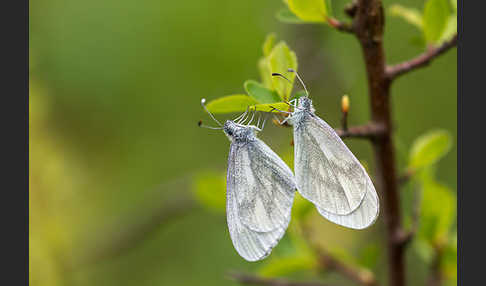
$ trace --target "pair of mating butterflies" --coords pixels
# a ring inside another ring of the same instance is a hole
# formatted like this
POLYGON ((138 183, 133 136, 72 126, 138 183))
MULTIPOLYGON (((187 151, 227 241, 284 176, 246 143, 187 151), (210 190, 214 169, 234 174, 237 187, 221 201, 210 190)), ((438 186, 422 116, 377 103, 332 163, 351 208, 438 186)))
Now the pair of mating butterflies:
MULTIPOLYGON (((246 112, 234 120, 227 120, 222 126, 207 109, 202 99, 202 106, 220 126, 231 142, 228 160, 226 209, 228 227, 234 247, 243 258, 249 261, 257 261, 266 258, 284 234, 289 224, 295 191, 297 189, 302 196, 314 204, 321 215, 332 222, 352 229, 363 229, 374 223, 379 213, 379 201, 374 187, 364 168, 331 127, 315 114, 312 102, 308 94, 290 102, 293 110, 285 120, 293 126, 294 146, 294 164, 295 176, 281 158, 262 141, 256 137, 256 132, 263 130, 256 125, 244 124, 246 112)), ((305 86, 297 74, 303 86, 305 86)))

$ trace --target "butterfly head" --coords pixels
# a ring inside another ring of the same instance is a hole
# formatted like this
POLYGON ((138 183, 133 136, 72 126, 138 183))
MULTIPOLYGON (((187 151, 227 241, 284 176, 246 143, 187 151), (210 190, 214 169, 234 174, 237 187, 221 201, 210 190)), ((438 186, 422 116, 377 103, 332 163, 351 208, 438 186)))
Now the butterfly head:
POLYGON ((231 141, 248 141, 256 137, 255 136, 254 126, 251 125, 247 126, 236 123, 232 120, 228 120, 224 123, 223 128, 224 132, 230 140, 231 141))
POLYGON ((298 99, 298 107, 301 109, 305 111, 311 112, 315 112, 315 110, 313 106, 312 101, 308 96, 303 96, 298 99))

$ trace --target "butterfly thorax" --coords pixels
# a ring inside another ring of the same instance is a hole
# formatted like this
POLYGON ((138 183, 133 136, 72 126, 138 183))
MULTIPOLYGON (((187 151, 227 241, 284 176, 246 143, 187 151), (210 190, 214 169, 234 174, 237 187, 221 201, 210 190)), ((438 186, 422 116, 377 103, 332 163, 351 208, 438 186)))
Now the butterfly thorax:
POLYGON ((297 109, 302 111, 306 111, 312 113, 316 112, 313 106, 312 101, 308 96, 303 96, 299 98, 298 101, 297 109))
POLYGON ((230 140, 230 141, 239 142, 243 142, 241 143, 252 141, 256 139, 255 131, 252 125, 248 126, 247 126, 235 123, 235 122, 231 120, 227 120, 224 124, 223 128, 224 132, 230 140))
POLYGON ((313 114, 314 114, 315 110, 312 104, 312 100, 306 96, 302 96, 298 100, 297 108, 294 109, 294 111, 291 116, 290 123, 296 127, 294 128, 297 128, 303 123, 313 114))

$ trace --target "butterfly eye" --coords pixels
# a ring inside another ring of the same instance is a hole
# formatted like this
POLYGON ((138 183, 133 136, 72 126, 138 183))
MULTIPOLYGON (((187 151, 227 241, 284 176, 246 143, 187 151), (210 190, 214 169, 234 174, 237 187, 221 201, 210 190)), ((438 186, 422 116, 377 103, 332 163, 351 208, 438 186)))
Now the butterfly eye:
POLYGON ((226 132, 229 136, 233 136, 234 133, 232 129, 227 129, 226 132))

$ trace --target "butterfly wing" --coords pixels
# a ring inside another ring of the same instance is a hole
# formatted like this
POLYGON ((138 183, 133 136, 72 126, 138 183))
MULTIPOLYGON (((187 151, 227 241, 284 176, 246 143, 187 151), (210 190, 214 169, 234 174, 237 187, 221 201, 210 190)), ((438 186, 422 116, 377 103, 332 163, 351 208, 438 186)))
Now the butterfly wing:
POLYGON ((295 180, 292 172, 279 156, 272 151, 262 140, 257 139, 243 144, 235 143, 232 144, 230 153, 234 158, 234 165, 228 169, 228 177, 233 176, 234 184, 227 184, 227 193, 232 192, 235 197, 238 210, 238 214, 241 222, 251 229, 260 232, 267 232, 286 225, 290 219, 291 210, 296 188, 295 180))
POLYGON ((354 211, 362 202, 367 192, 377 195, 375 189, 363 167, 332 128, 324 121, 310 112, 294 125, 295 174, 298 190, 303 196, 325 212, 337 215, 345 215, 354 211))
POLYGON ((279 157, 267 146, 259 140, 253 143, 240 144, 232 142, 228 162, 227 185, 227 221, 230 234, 234 247, 241 256, 250 262, 260 260, 268 256, 273 248, 283 236, 290 221, 290 212, 295 192, 295 183, 291 171, 279 157))
POLYGON ((234 246, 239 255, 248 261, 256 261, 261 260, 268 256, 273 248, 274 248, 285 233, 287 226, 277 228, 268 232, 258 232, 250 229, 241 222, 238 212, 238 207, 236 202, 236 198, 233 193, 228 193, 227 198, 227 217, 229 232, 234 246))
POLYGON ((349 228, 356 229, 363 229, 368 227, 373 224, 376 220, 378 216, 379 212, 379 200, 376 192, 367 192, 360 206, 355 210, 349 214, 345 215, 339 215, 333 214, 319 208, 317 208, 319 213, 324 217, 331 221, 335 223, 349 228))

